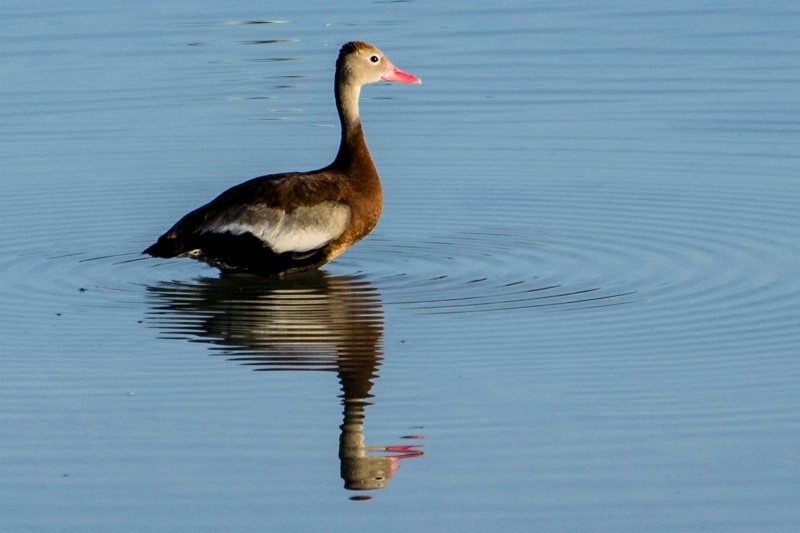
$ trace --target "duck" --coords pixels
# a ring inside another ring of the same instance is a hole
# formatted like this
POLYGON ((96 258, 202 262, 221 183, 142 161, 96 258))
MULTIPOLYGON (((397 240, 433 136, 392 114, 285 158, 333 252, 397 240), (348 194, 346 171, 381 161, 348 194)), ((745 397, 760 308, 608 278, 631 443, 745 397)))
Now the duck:
POLYGON ((378 222, 383 207, 383 192, 379 176, 367 146, 359 114, 359 97, 362 86, 381 81, 420 85, 420 78, 397 68, 380 49, 366 42, 352 41, 341 46, 336 63, 334 82, 335 101, 341 126, 341 139, 337 154, 330 165, 315 171, 272 174, 255 178, 230 188, 208 203, 186 214, 153 244, 142 252, 156 258, 191 258, 204 262, 225 272, 246 272, 267 277, 281 277, 291 273, 317 269, 336 258, 371 232, 378 222))

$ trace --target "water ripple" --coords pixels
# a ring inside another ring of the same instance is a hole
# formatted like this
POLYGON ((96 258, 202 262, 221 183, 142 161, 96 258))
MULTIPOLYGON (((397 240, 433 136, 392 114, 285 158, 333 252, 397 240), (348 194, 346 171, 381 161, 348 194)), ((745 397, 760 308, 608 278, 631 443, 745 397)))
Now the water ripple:
MULTIPOLYGON (((369 238, 327 269, 333 275, 357 273, 379 290, 384 303, 424 314, 457 314, 530 310, 555 311, 659 304, 653 326, 690 328, 700 313, 713 320, 758 309, 795 317, 791 309, 799 288, 790 282, 795 258, 800 257, 794 199, 770 190, 740 192, 699 187, 670 188, 654 186, 634 188, 562 185, 552 184, 539 189, 535 196, 499 191, 490 203, 497 206, 493 225, 464 230, 474 224, 468 209, 453 214, 452 218, 436 227, 437 236, 421 222, 409 224, 396 234, 419 237, 404 241, 387 231, 369 238)), ((149 286, 161 279, 185 279, 214 272, 191 261, 161 261, 141 258, 136 250, 116 241, 113 226, 106 232, 76 245, 78 249, 43 250, 24 237, 8 239, 0 270, 5 285, 3 309, 42 307, 57 310, 66 302, 78 305, 128 305, 137 299, 141 285, 149 286)), ((49 227, 29 228, 31 235, 52 231, 49 227)), ((10 200, 25 204, 25 197, 10 200)), ((78 208, 66 206, 68 213, 78 208)))

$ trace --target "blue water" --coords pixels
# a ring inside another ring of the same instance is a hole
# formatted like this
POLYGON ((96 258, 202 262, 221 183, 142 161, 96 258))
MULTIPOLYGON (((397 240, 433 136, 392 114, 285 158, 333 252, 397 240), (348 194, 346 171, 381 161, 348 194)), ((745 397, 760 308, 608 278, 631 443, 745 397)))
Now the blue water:
POLYGON ((8 1, 0 22, 0 208, 4 216, 0 264, 0 531, 796 531, 800 524, 800 392, 800 280, 800 182, 800 10, 792 3, 528 3, 308 2, 284 7, 252 2, 37 3, 8 1), (280 281, 225 275, 191 260, 154 260, 138 254, 178 218, 233 184, 264 173, 320 168, 332 159, 339 141, 332 91, 333 63, 340 45, 353 38, 373 42, 399 67, 424 79, 421 86, 382 84, 363 88, 361 107, 367 140, 382 178, 386 200, 382 221, 371 235, 319 273, 280 281))

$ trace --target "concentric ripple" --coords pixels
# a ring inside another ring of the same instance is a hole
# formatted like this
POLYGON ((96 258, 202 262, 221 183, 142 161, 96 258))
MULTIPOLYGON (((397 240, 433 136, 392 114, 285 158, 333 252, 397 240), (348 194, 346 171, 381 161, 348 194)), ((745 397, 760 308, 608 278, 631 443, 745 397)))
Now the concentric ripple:
MULTIPOLYGON (((752 190, 650 187, 584 187, 555 184, 538 189, 535 197, 501 192, 491 199, 497 210, 494 225, 470 228, 469 213, 455 213, 451 220, 434 228, 388 228, 365 240, 326 269, 333 276, 356 274, 374 287, 383 303, 427 314, 475 313, 537 309, 552 311, 659 303, 658 327, 668 328, 697 322, 697 313, 743 314, 754 308, 783 317, 795 316, 793 305, 799 291, 792 272, 800 253, 795 208, 798 199, 770 189, 752 190), (416 235, 413 240, 403 241, 394 235, 416 235)), ((116 239, 122 229, 113 227, 68 249, 63 236, 48 226, 10 234, 0 266, 3 283, 3 307, 17 317, 27 309, 38 314, 43 307, 59 313, 65 305, 119 306, 141 301, 141 286, 155 286, 161 280, 214 276, 214 270, 185 260, 162 261, 142 258, 137 251, 147 243, 129 246, 116 239)), ((9 200, 25 204, 25 196, 9 200)))
POLYGON ((558 258, 546 259, 547 252, 542 242, 521 235, 505 234, 499 230, 486 230, 481 233, 451 235, 419 241, 402 246, 390 241, 375 241, 374 256, 386 258, 377 271, 368 275, 382 290, 388 303, 405 307, 427 314, 448 314, 559 307, 578 308, 610 306, 633 302, 636 289, 622 290, 618 287, 605 287, 580 283, 570 283, 566 278, 548 277, 542 267, 547 261, 558 258))
MULTIPOLYGON (((494 197, 498 218, 513 222, 467 232, 437 228, 441 236, 421 238, 409 243, 373 238, 330 269, 334 271, 362 268, 365 275, 379 287, 386 303, 429 313, 475 313, 536 308, 543 310, 573 310, 617 305, 658 306, 658 323, 664 327, 703 323, 694 313, 722 315, 767 306, 780 317, 789 315, 799 289, 791 273, 800 252, 796 238, 798 221, 793 213, 797 198, 779 197, 779 191, 691 187, 675 188, 639 185, 634 188, 555 185, 538 190, 535 196, 516 193, 494 197), (381 262, 367 265, 371 258, 381 258, 381 262)), ((469 212, 447 222, 454 228, 469 227, 469 212)))

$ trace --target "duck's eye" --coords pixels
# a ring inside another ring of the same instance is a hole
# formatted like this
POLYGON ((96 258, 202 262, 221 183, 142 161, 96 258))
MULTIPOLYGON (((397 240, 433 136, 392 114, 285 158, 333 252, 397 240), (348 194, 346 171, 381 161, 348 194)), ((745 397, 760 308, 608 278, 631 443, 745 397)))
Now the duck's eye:
POLYGON ((379 56, 375 55, 373 55, 369 58, 372 63, 378 63, 380 60, 379 56))

